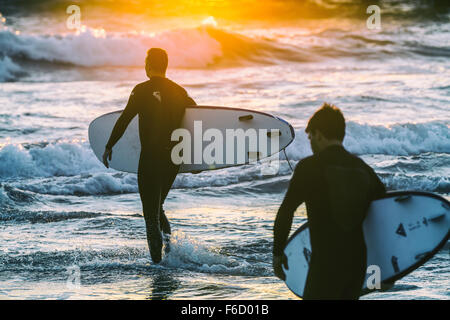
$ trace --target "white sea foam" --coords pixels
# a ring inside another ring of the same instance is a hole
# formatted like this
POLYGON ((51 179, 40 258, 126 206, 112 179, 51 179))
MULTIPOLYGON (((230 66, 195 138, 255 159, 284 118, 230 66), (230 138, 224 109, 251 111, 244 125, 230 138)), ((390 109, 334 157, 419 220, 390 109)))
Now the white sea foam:
MULTIPOLYGON (((450 130, 448 125, 439 121, 414 124, 409 123, 403 124, 396 124, 388 127, 376 125, 360 124, 353 122, 348 123, 344 146, 351 152, 359 155, 372 154, 401 155, 412 155, 427 152, 450 153, 450 130)), ((85 142, 66 142, 49 144, 44 147, 38 146, 32 146, 26 149, 19 145, 8 144, 0 148, 0 178, 62 176, 70 176, 88 173, 104 172, 107 170, 95 156, 90 148, 89 143, 85 142)), ((308 138, 302 127, 296 130, 296 137, 294 141, 287 149, 287 153, 290 160, 299 160, 311 154, 308 138)), ((223 177, 218 173, 219 179, 223 177)))
MULTIPOLYGON (((19 34, 9 31, 0 31, 0 54, 9 57, 14 57, 36 61, 44 61, 52 63, 64 63, 86 67, 101 66, 143 66, 147 49, 154 47, 164 47, 170 57, 169 65, 173 67, 204 67, 214 62, 215 58, 222 55, 221 46, 219 42, 209 35, 205 26, 199 28, 168 31, 156 34, 148 33, 107 33, 102 30, 87 28, 77 34, 51 35, 19 34)), ((9 59, 5 62, 11 63, 9 59)))
MULTIPOLYGON (((441 121, 431 121, 433 122, 419 123, 415 124, 409 123, 395 124, 387 127, 379 125, 360 124, 355 122, 348 122, 344 142, 345 148, 356 155, 373 154, 400 155, 406 156, 428 152, 435 152, 450 153, 450 131, 449 124, 441 121)), ((288 146, 287 151, 289 158, 298 160, 312 154, 308 138, 303 128, 296 130, 296 138, 292 144, 288 146)))
MULTIPOLYGON (((63 142, 50 144, 43 147, 38 145, 30 146, 26 149, 20 145, 9 144, 0 149, 0 179, 20 189, 41 194, 62 195, 96 195, 130 193, 138 192, 136 175, 118 172, 112 169, 106 169, 93 153, 88 142, 63 142), (28 179, 34 179, 31 184, 28 179)), ((350 152, 363 156, 373 154, 414 157, 423 153, 450 153, 450 131, 445 123, 435 121, 421 124, 397 124, 389 127, 360 124, 352 122, 348 123, 345 145, 350 152)), ((214 171, 207 171, 200 174, 180 174, 176 179, 173 187, 177 189, 208 188, 225 187, 233 185, 251 189, 255 182, 262 179, 262 186, 266 184, 265 180, 273 178, 261 176, 260 165, 243 166, 214 171)), ((422 189, 448 192, 449 182, 447 178, 435 176, 431 171, 435 170, 436 163, 428 155, 420 159, 420 168, 415 169, 407 166, 412 164, 400 162, 384 169, 383 165, 380 166, 385 183, 396 189, 418 186, 422 189)), ((303 128, 296 130, 296 138, 287 150, 288 157, 293 165, 299 160, 311 154, 309 142, 303 128)), ((289 166, 283 161, 277 176, 285 176, 290 174, 289 166)), ((272 184, 271 188, 284 189, 284 182, 276 180, 266 182, 272 184)), ((284 161, 284 154, 279 157, 284 161)), ((446 159, 441 157, 444 164, 446 159)))
POLYGON ((7 56, 1 57, 0 55, 0 82, 8 81, 13 80, 19 75, 23 75, 24 71, 20 68, 20 66, 15 63, 7 56))
POLYGON ((50 144, 42 148, 37 146, 27 150, 20 145, 8 144, 0 149, 0 178, 33 177, 70 176, 91 172, 95 172, 102 170, 103 166, 97 159, 89 147, 87 143, 65 143, 50 144))
POLYGON ((59 34, 33 34, 21 33, 17 34, 11 30, 0 30, 0 81, 14 80, 15 73, 24 72, 27 68, 21 65, 31 61, 33 68, 38 67, 49 68, 53 66, 68 65, 86 67, 143 67, 147 50, 152 47, 160 47, 165 49, 170 57, 169 62, 169 68, 206 68, 212 66, 239 66, 243 60, 245 65, 257 63, 275 63, 277 59, 292 61, 309 61, 308 54, 303 54, 299 48, 290 48, 275 41, 269 41, 261 37, 251 37, 209 25, 202 25, 196 28, 176 29, 156 33, 136 32, 108 32, 104 30, 85 27, 77 33, 59 34))
POLYGON ((177 230, 172 236, 171 243, 171 252, 166 256, 162 262, 163 266, 182 268, 186 268, 192 270, 209 273, 242 274, 251 274, 250 265, 248 262, 214 252, 212 248, 208 248, 205 244, 199 242, 189 237, 185 234, 177 230))

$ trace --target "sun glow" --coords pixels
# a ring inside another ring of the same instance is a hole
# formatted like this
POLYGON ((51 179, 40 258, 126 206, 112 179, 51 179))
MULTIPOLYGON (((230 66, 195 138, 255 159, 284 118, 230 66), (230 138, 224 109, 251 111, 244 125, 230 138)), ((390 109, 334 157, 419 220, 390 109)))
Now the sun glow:
POLYGON ((209 16, 209 17, 205 19, 202 21, 202 25, 207 26, 217 27, 218 25, 216 21, 213 16, 209 16))

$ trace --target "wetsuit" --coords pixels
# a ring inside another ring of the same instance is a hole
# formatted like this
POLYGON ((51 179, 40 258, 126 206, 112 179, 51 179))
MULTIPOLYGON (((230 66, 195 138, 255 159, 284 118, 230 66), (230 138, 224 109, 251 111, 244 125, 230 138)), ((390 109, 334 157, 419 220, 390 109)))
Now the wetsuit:
POLYGON ((282 256, 292 223, 294 212, 301 203, 306 202, 307 213, 309 224, 311 247, 310 265, 304 292, 304 299, 359 299, 366 271, 366 247, 364 239, 362 225, 370 202, 382 196, 386 191, 384 186, 373 170, 359 158, 351 154, 341 146, 333 145, 312 156, 303 159, 297 164, 287 192, 277 214, 274 227, 274 245, 273 252, 274 256, 282 256))
POLYGON ((139 134, 141 145, 141 151, 138 169, 138 186, 147 228, 147 236, 149 241, 150 229, 159 226, 164 233, 170 234, 170 225, 162 209, 163 204, 178 172, 179 166, 173 164, 170 157, 171 149, 175 142, 171 142, 171 133, 180 126, 186 107, 197 103, 188 96, 186 90, 174 82, 164 77, 152 76, 150 80, 140 83, 133 89, 126 107, 117 121, 114 127, 106 147, 111 148, 120 139, 131 120, 139 114, 139 134))

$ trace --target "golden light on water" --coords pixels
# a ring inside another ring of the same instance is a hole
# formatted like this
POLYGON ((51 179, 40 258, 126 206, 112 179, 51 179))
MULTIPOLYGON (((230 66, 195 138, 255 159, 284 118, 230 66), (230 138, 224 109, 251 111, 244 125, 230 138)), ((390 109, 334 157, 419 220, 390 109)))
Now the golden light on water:
POLYGON ((130 15, 131 20, 126 23, 130 24, 142 19, 142 23, 146 21, 150 24, 155 19, 165 19, 176 18, 182 21, 189 21, 193 19, 197 21, 208 20, 212 17, 216 21, 224 20, 229 21, 240 22, 244 20, 249 20, 254 21, 259 20, 269 20, 273 22, 286 19, 305 19, 328 16, 326 17, 333 17, 332 10, 319 5, 311 1, 290 1, 268 0, 263 1, 249 0, 168 0, 161 2, 146 0, 137 0, 132 2, 121 0, 120 1, 108 2, 102 3, 101 8, 95 3, 83 2, 79 5, 83 14, 83 19, 95 19, 101 16, 103 21, 110 19, 112 20, 116 19, 118 15, 130 15))

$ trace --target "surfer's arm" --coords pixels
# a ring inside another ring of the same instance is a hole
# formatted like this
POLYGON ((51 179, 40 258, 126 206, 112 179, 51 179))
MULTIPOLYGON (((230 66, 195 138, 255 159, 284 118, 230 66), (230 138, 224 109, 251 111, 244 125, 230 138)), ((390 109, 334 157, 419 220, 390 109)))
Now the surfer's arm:
POLYGON ((186 90, 186 89, 180 86, 182 99, 182 105, 186 107, 192 106, 196 106, 197 104, 189 95, 186 90))
POLYGON ((370 175, 373 182, 372 200, 378 199, 383 197, 384 196, 386 192, 386 188, 385 186, 374 170, 370 166, 366 165, 368 169, 370 175))
POLYGON ((376 198, 380 198, 385 195, 386 191, 386 187, 385 186, 378 176, 375 172, 376 171, 373 171, 376 181, 375 194, 376 198))
POLYGON ((297 165, 285 196, 276 216, 274 227, 274 237, 273 256, 282 256, 283 252, 291 227, 294 214, 299 205, 305 200, 304 181, 305 180, 304 173, 304 165, 302 160, 297 165))
POLYGON ((197 104, 188 94, 186 90, 183 88, 184 101, 184 105, 187 106, 196 106, 197 104))
POLYGON ((129 98, 127 105, 123 111, 121 115, 116 122, 109 139, 105 147, 106 149, 111 150, 112 148, 122 136, 131 120, 137 115, 138 111, 138 100, 134 89, 129 98))
POLYGON ((195 101, 188 95, 186 97, 186 105, 189 106, 195 106, 197 105, 195 101))

